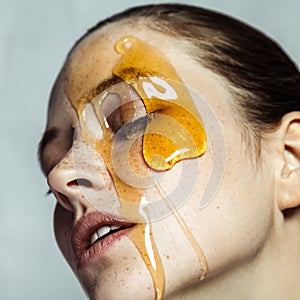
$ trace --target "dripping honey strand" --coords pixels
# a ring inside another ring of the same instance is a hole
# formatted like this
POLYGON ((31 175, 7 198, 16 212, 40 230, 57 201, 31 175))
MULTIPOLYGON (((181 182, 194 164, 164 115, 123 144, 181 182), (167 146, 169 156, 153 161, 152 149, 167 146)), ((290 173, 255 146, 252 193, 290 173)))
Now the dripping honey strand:
POLYGON ((166 194, 158 183, 156 183, 156 186, 158 191, 175 217, 177 222, 186 236, 198 257, 202 269, 202 273, 199 280, 203 280, 206 276, 208 272, 208 265, 206 257, 191 231, 190 230, 172 203, 169 199, 166 194))
POLYGON ((153 237, 151 224, 147 222, 148 223, 143 223, 136 225, 136 228, 130 232, 128 236, 135 245, 141 256, 152 278, 155 294, 155 300, 162 300, 163 298, 165 286, 165 278, 163 265, 160 257, 153 237))

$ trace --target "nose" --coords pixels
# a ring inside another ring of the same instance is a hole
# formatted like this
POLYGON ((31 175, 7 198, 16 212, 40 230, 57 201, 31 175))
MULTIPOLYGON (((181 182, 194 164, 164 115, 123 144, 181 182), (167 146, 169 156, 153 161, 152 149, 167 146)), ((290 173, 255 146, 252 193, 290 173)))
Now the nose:
POLYGON ((88 207, 93 206, 93 199, 96 193, 99 197, 99 191, 111 189, 112 181, 103 159, 99 154, 95 153, 94 149, 81 141, 76 141, 73 145, 71 149, 67 154, 51 171, 48 176, 48 183, 53 193, 61 205, 66 209, 72 212, 77 213, 86 211, 88 207))

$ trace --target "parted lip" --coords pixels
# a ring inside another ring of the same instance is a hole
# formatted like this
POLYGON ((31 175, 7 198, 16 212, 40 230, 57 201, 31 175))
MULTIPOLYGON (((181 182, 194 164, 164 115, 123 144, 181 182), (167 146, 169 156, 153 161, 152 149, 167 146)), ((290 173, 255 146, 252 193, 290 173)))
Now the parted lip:
POLYGON ((71 242, 73 250, 76 256, 79 268, 83 268, 93 263, 96 259, 100 258, 109 247, 112 244, 128 231, 135 224, 127 222, 123 219, 117 217, 104 214, 100 212, 93 212, 88 214, 81 217, 74 225, 71 238, 71 242), (97 229, 107 225, 116 225, 125 228, 109 235, 102 240, 99 241, 92 245, 90 245, 91 236, 97 229))

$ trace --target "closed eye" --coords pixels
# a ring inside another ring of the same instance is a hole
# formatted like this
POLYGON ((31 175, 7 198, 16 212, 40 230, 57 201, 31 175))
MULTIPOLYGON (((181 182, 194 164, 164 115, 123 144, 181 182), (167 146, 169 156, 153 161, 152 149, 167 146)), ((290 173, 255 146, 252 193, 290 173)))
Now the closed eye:
POLYGON ((122 139, 128 139, 135 133, 139 131, 145 131, 147 123, 149 118, 147 114, 145 106, 142 99, 136 91, 132 86, 124 82, 113 87, 105 93, 103 98, 101 102, 101 108, 104 119, 105 125, 108 129, 109 127, 115 135, 118 133, 122 139), (119 132, 121 129, 121 135, 119 132))
POLYGON ((47 130, 44 134, 39 146, 39 158, 41 167, 45 175, 49 175, 48 174, 66 154, 72 146, 74 137, 74 130, 70 125, 70 127, 62 129, 57 128, 53 127, 47 130))
POLYGON ((121 107, 122 104, 120 96, 116 93, 108 93, 104 99, 102 105, 102 112, 104 116, 104 118, 106 122, 106 126, 110 128, 114 134, 115 133, 121 128, 121 127, 124 123, 122 118, 122 114, 121 107))
POLYGON ((116 141, 116 142, 120 142, 134 139, 140 136, 145 132, 147 124, 149 123, 151 119, 150 119, 149 115, 145 115, 135 120, 130 121, 123 125, 118 131, 115 137, 116 141))

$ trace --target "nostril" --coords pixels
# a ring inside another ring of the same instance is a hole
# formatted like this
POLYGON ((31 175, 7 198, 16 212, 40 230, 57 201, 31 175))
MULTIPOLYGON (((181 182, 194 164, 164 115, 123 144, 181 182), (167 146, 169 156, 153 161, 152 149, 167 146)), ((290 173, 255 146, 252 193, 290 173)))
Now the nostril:
POLYGON ((71 181, 66 185, 70 187, 73 186, 79 186, 92 187, 92 183, 88 180, 83 178, 78 178, 78 179, 71 181))

